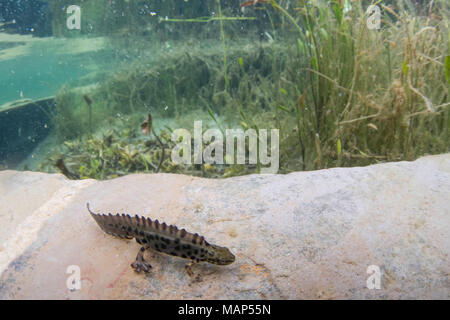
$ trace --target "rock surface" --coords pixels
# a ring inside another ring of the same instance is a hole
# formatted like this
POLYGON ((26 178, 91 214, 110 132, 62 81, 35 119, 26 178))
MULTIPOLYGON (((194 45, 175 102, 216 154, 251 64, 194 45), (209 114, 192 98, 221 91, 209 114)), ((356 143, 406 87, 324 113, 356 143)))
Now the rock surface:
POLYGON ((450 292, 450 232, 450 154, 422 158, 414 162, 389 163, 360 168, 341 168, 284 175, 253 175, 220 180, 211 180, 171 174, 138 174, 107 181, 70 181, 57 174, 6 171, 0 172, 0 299, 279 299, 448 299, 450 292), (118 239, 102 232, 85 208, 88 201, 94 211, 145 215, 202 234, 209 242, 228 247, 237 256, 236 263, 226 266, 199 264, 193 271, 202 275, 202 282, 194 282, 184 271, 185 260, 147 251, 145 257, 154 266, 150 274, 137 274, 130 268, 140 246, 135 241, 118 239), (372 265, 380 267, 381 289, 367 289, 367 268, 372 265), (67 288, 69 266, 78 266, 81 273, 81 290, 71 290, 67 288))

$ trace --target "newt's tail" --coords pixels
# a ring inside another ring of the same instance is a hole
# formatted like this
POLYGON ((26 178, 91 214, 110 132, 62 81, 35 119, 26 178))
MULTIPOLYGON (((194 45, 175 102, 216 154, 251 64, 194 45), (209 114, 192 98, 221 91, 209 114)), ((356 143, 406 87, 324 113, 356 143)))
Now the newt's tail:
POLYGON ((96 214, 90 210, 89 203, 87 203, 87 208, 91 215, 103 231, 111 235, 126 239, 131 239, 135 237, 135 227, 136 223, 134 218, 124 214, 120 215, 119 214, 113 215, 110 212, 109 215, 101 214, 96 214))

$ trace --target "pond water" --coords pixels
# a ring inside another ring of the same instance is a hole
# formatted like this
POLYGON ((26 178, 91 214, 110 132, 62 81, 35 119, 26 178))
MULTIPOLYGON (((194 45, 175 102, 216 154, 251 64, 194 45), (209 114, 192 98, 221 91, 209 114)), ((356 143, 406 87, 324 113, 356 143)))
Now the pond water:
POLYGON ((49 172, 70 172, 69 177, 107 179, 138 172, 171 172, 219 178, 255 173, 282 173, 347 166, 361 166, 389 161, 413 160, 424 154, 450 152, 449 113, 450 57, 448 53, 449 1, 391 0, 381 2, 344 0, 334 1, 317 0, 303 1, 144 0, 134 1, 98 0, 71 1, 67 0, 9 0, 0 2, 0 169, 9 168, 49 172), (184 144, 182 162, 174 158, 181 139, 184 144), (233 140, 226 132, 237 132, 242 135, 233 140), (190 133, 182 139, 178 132, 190 133))
MULTIPOLYGON (((85 53, 77 47, 75 53, 71 52, 71 45, 66 44, 74 40, 51 39, 45 38, 38 41, 21 41, 22 36, 16 35, 14 43, 9 36, 9 48, 3 49, 4 58, 0 53, 0 86, 2 90, 0 97, 0 105, 20 99, 38 99, 55 95, 63 85, 74 86, 87 85, 97 79, 87 79, 88 74, 95 75, 98 71, 111 69, 114 62, 114 55, 113 51, 102 48, 92 50, 88 47, 85 53), (13 56, 15 50, 19 55, 13 56)), ((77 41, 80 45, 86 45, 90 42, 96 43, 95 39, 87 39, 83 42, 77 41)), ((0 46, 2 38, 0 34, 0 46)))

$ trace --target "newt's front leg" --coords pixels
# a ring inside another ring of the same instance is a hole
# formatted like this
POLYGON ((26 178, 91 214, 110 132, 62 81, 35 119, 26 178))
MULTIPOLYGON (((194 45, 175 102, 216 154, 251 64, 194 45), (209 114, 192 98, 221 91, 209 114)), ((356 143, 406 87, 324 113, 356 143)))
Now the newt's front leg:
POLYGON ((145 261, 143 256, 146 248, 143 245, 139 251, 136 257, 135 263, 134 261, 131 265, 131 266, 135 271, 139 273, 142 270, 147 273, 151 271, 149 270, 152 269, 152 266, 148 263, 145 261))
POLYGON ((200 274, 197 274, 196 277, 193 271, 192 272, 192 267, 197 264, 197 263, 193 261, 191 262, 185 266, 185 269, 189 276, 189 277, 194 278, 195 283, 196 282, 198 282, 202 281, 200 274))

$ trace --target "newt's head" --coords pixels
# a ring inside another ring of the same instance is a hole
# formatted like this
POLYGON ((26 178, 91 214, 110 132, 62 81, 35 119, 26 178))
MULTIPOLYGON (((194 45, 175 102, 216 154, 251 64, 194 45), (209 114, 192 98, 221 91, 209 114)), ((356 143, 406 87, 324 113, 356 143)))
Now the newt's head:
POLYGON ((207 262, 214 264, 221 265, 227 265, 233 263, 235 260, 235 256, 231 253, 229 249, 225 247, 215 246, 217 245, 211 245, 212 248, 213 246, 213 251, 212 255, 208 255, 207 260, 207 262))

